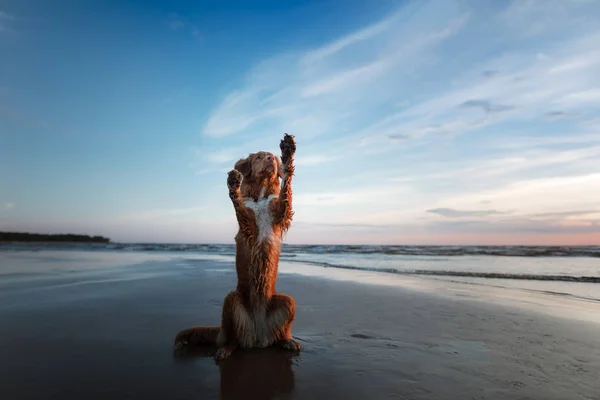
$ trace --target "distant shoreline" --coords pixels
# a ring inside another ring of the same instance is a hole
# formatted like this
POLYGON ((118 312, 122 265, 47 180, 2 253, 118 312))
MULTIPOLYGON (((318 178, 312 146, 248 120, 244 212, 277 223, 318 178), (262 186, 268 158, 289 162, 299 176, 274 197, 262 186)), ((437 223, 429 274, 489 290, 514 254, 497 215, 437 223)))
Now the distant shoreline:
POLYGON ((12 242, 35 243, 59 242, 64 243, 110 243, 110 239, 102 236, 94 236, 75 234, 42 234, 22 232, 0 232, 0 242, 12 242))

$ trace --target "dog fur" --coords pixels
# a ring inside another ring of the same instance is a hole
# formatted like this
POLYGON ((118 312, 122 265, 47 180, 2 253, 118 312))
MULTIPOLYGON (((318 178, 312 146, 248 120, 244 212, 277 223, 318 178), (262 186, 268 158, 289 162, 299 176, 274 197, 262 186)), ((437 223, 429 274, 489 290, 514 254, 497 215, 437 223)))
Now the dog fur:
POLYGON ((197 326, 180 331, 175 339, 174 348, 180 348, 186 345, 216 344, 219 348, 215 355, 216 360, 223 360, 238 348, 262 348, 275 345, 298 352, 302 346, 292 338, 291 329, 296 310, 294 299, 287 295, 276 293, 275 289, 283 234, 289 229, 293 217, 291 184, 294 173, 293 159, 296 147, 293 135, 285 134, 280 143, 281 160, 271 153, 261 151, 239 160, 228 174, 227 184, 239 227, 236 237, 236 256, 237 288, 226 296, 224 300, 220 326, 197 326))

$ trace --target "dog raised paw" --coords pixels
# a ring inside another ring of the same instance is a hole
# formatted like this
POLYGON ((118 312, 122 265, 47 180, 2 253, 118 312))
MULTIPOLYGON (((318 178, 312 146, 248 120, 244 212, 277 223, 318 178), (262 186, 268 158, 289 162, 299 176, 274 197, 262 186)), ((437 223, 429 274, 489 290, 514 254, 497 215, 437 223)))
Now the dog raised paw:
POLYGON ((240 171, 235 170, 231 170, 228 174, 227 183, 229 189, 232 190, 236 190, 240 188, 242 182, 243 176, 240 171))
POLYGON ((292 339, 287 339, 279 342, 280 347, 284 348, 284 349, 296 352, 300 352, 302 345, 301 347, 300 343, 292 339))
POLYGON ((280 147, 282 154, 282 161, 284 164, 288 162, 291 157, 295 154, 296 150, 296 145, 295 141, 294 136, 286 133, 280 143, 280 147))

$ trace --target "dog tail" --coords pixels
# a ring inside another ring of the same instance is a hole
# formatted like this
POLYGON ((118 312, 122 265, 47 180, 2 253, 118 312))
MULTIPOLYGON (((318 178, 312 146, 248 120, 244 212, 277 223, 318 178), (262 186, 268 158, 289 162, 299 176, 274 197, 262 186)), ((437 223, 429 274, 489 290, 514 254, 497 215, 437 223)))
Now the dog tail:
POLYGON ((174 349, 178 349, 187 345, 215 345, 220 332, 220 326, 197 326, 185 329, 178 333, 173 344, 174 349))

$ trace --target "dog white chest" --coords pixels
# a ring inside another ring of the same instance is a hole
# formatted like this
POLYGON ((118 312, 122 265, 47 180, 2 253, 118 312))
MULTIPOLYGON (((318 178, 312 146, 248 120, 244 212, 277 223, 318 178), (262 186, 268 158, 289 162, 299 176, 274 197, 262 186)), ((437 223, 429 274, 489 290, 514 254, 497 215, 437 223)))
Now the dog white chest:
POLYGON ((261 242, 265 240, 272 241, 274 240, 273 223, 273 218, 269 206, 272 199, 276 197, 275 195, 271 195, 266 198, 259 199, 258 201, 246 201, 245 206, 253 211, 256 217, 256 221, 258 230, 258 241, 261 242))

